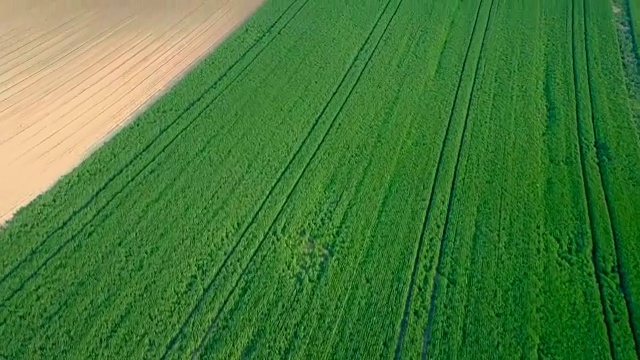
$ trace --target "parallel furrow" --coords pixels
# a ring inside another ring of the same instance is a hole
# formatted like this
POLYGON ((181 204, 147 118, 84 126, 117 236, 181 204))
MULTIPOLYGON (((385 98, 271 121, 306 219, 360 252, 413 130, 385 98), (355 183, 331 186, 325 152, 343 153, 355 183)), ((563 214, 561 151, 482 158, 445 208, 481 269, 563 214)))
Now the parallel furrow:
MULTIPOLYGON (((43 94, 36 94, 41 98, 45 99, 56 92, 60 92, 60 89, 77 78, 81 78, 89 70, 98 65, 103 66, 96 71, 94 71, 92 75, 100 73, 112 64, 103 64, 103 60, 109 57, 114 53, 122 48, 128 49, 132 49, 137 47, 139 43, 143 42, 152 37, 161 39, 167 35, 170 31, 176 29, 177 25, 182 25, 174 32, 178 33, 191 16, 195 14, 202 6, 202 5, 191 10, 168 29, 164 30, 161 34, 149 33, 142 39, 134 43, 124 43, 112 49, 106 54, 96 60, 94 56, 85 62, 90 62, 89 66, 84 67, 81 71, 74 73, 72 77, 63 79, 62 83, 59 82, 51 85, 49 89, 43 94)), ((67 94, 84 83, 79 82, 72 87, 66 90, 67 94)), ((123 62, 119 59, 127 54, 126 51, 113 60, 113 62, 123 62)), ((20 103, 12 104, 17 109, 14 111, 21 111, 20 103)), ((26 87, 14 94, 14 96, 29 89, 26 87)), ((28 97, 22 101, 28 101, 32 102, 28 97)), ((0 109, 0 114, 8 109, 0 109)), ((14 115, 16 112, 9 112, 8 115, 14 115)), ((133 58, 137 53, 128 57, 133 58)), ((103 75, 96 83, 104 78, 103 75)), ((93 84, 84 88, 89 89, 93 84)))
POLYGON ((451 220, 452 209, 454 195, 456 188, 462 155, 462 149, 465 142, 469 120, 469 116, 474 92, 475 92, 478 75, 478 70, 482 58, 483 50, 485 47, 487 35, 491 24, 491 20, 494 10, 495 0, 491 0, 490 6, 485 28, 483 33, 478 56, 471 86, 471 91, 465 113, 464 123, 460 140, 453 176, 449 193, 445 221, 443 227, 443 233, 440 240, 439 251, 432 284, 432 289, 430 297, 427 324, 425 328, 423 340, 422 359, 428 358, 428 350, 432 334, 433 323, 434 323, 439 280, 440 275, 442 272, 443 261, 447 235, 447 230, 451 220))
MULTIPOLYGON (((366 237, 366 241, 363 245, 357 258, 356 264, 348 278, 351 279, 347 282, 348 286, 345 292, 341 307, 337 318, 334 323, 334 326, 326 342, 327 346, 325 350, 325 356, 322 358, 328 358, 331 350, 332 350, 333 339, 338 329, 343 322, 344 311, 349 300, 353 292, 353 286, 355 283, 354 279, 361 266, 367 248, 371 240, 369 233, 366 237)), ((427 35, 427 33, 422 33, 412 47, 422 42, 427 35)), ((392 193, 387 190, 382 201, 383 205, 392 194, 392 193)), ((371 157, 363 173, 366 174, 367 170, 372 163, 373 157, 371 157)), ((361 184, 365 179, 363 175, 357 187, 360 188, 361 184)), ((410 138, 406 137, 403 140, 403 144, 407 142, 410 138)), ((397 93, 395 101, 397 101, 400 94, 400 92, 397 93)), ((396 164, 398 160, 398 155, 393 163, 396 164)), ((379 219, 381 213, 378 213, 377 218, 379 219)), ((405 73, 404 79, 407 77, 408 73, 405 73)), ((399 149, 403 148, 402 144, 399 149)), ((412 124, 413 122, 417 119, 413 119, 412 124)), ((405 80, 402 81, 403 84, 405 80)))
MULTIPOLYGON (((176 52, 168 58, 163 58, 171 52, 166 52, 157 60, 163 62, 166 66, 159 66, 165 71, 170 71, 176 68, 188 68, 188 63, 191 62, 195 55, 201 52, 201 46, 210 44, 210 39, 203 35, 219 25, 224 27, 225 23, 220 22, 216 22, 207 27, 195 35, 195 38, 203 38, 203 40, 194 44, 194 41, 186 40, 194 34, 190 34, 183 39, 185 40, 178 43, 182 50, 188 45, 192 46, 192 50, 188 52, 180 50, 176 52), (176 58, 180 61, 176 64, 170 65, 176 58)), ((160 93, 149 91, 143 91, 150 94, 141 100, 142 105, 137 105, 138 101, 134 100, 127 102, 113 115, 119 118, 127 118, 131 115, 139 111, 150 103, 150 99, 155 97, 160 93)), ((162 81, 161 77, 152 82, 148 80, 154 75, 151 74, 142 79, 130 80, 129 83, 142 84, 146 85, 143 89, 153 89, 162 81)), ((59 141, 48 149, 49 154, 43 155, 50 155, 52 150, 56 149, 61 145, 66 144, 65 152, 71 150, 84 141, 81 137, 75 136, 81 139, 74 143, 66 142, 66 138, 59 141)), ((67 136, 70 138, 92 125, 98 123, 96 118, 76 128, 67 136)), ((116 123, 96 142, 99 144, 103 143, 107 138, 112 136, 115 130, 123 124, 121 123, 116 123)), ((141 87, 131 86, 130 90, 119 97, 114 101, 119 102, 127 96, 141 87)), ((46 168, 57 159, 48 156, 51 158, 46 164, 46 168)), ((142 74, 144 69, 142 69, 134 74, 133 78, 142 74)), ((226 11, 220 18, 224 18, 230 11, 226 11)), ((106 104, 103 109, 107 109, 106 104)), ((90 109, 85 112, 90 112, 90 109)))
MULTIPOLYGON (((90 58, 91 64, 69 78, 64 79, 62 83, 51 84, 46 93, 42 94, 37 94, 40 98, 44 98, 56 92, 60 92, 60 88, 64 86, 80 76, 97 64, 102 64, 101 60, 106 58, 120 48, 124 46, 130 49, 136 48, 139 43, 149 38, 154 38, 161 39, 169 34, 172 29, 176 35, 189 23, 188 19, 204 6, 202 5, 189 11, 186 15, 181 18, 172 26, 159 34, 151 33, 147 34, 144 39, 132 44, 125 43, 111 50, 104 56, 97 60, 90 58), (180 28, 176 26, 181 25, 180 28)), ((93 73, 92 76, 100 72, 112 64, 103 64, 101 68, 93 73)), ((12 105, 18 111, 25 110, 20 107, 20 103, 16 103, 12 105)), ((118 56, 113 62, 125 63, 118 60, 125 55, 130 55, 126 53, 118 56)), ((37 110, 39 114, 48 107, 46 103, 37 110)), ((83 83, 81 81, 67 91, 67 93, 75 89, 83 83)), ((28 89, 27 87, 12 95, 14 96, 28 89)), ((164 48, 167 39, 157 48, 164 48)), ((94 84, 84 87, 84 90, 92 88, 94 84)), ((135 57, 139 51, 129 57, 128 59, 135 57)), ((102 76, 96 83, 105 78, 107 76, 102 76)), ((0 109, 0 114, 8 109, 0 109)), ((15 112, 8 112, 9 116, 15 114, 15 112)), ((27 98, 22 101, 31 101, 27 98)), ((67 103, 65 103, 57 106, 63 106, 67 103)), ((51 69, 55 70, 55 66, 51 69)), ((61 64, 61 66, 66 64, 61 64)))
MULTIPOLYGON (((23 158, 28 154, 39 149, 41 156, 49 155, 52 151, 61 145, 67 143, 67 139, 70 138, 87 127, 101 119, 96 117, 89 121, 85 122, 80 126, 74 127, 73 131, 67 134, 67 137, 61 139, 51 146, 43 150, 40 145, 66 129, 70 125, 75 123, 87 113, 89 113, 98 106, 103 105, 102 110, 106 112, 110 97, 116 94, 120 96, 112 103, 119 103, 137 89, 140 84, 146 84, 147 87, 152 87, 162 79, 158 78, 155 82, 147 84, 149 78, 155 75, 151 73, 144 78, 134 82, 137 85, 132 85, 127 92, 122 92, 116 88, 113 93, 106 95, 100 102, 92 102, 91 106, 56 129, 34 146, 26 147, 28 149, 13 159, 13 163, 23 158)), ((163 60, 169 62, 178 56, 186 55, 180 51, 174 51, 175 47, 180 47, 184 48, 188 42, 184 42, 178 42, 165 49, 149 67, 153 67, 156 62, 163 60), (163 58, 168 55, 172 55, 167 59, 163 58)), ((219 25, 217 22, 213 22, 203 29, 198 32, 197 28, 187 35, 185 39, 192 37, 197 38, 201 38, 203 34, 213 27, 219 25)), ((98 89, 98 93, 103 90, 108 88, 120 79, 114 78, 110 82, 98 89)), ((132 79, 145 72, 145 67, 141 67, 132 75, 132 79)), ((146 47, 133 54, 129 59, 133 58, 148 49, 146 47)), ((143 64, 146 59, 142 58, 133 67, 139 67, 138 65, 143 64)), ((92 98, 87 98, 77 106, 88 103, 92 98)), ((75 107, 61 117, 64 118, 75 109, 75 107)), ((123 61, 114 71, 126 64, 123 61)), ((158 45, 157 49, 165 48, 164 44, 158 45)), ((209 42, 206 38, 201 41, 201 44, 209 42)), ((172 37, 164 41, 166 43, 172 40, 172 37)), ((197 48, 190 53, 195 53, 199 50, 197 48)), ((40 133, 47 128, 39 130, 36 134, 40 133)), ((70 144, 69 148, 73 148, 74 144, 70 144)), ((96 83, 100 82, 103 79, 98 79, 96 83)), ((222 16, 229 12, 228 9, 222 16)), ((96 86, 88 86, 92 89, 96 86)), ((34 161, 39 160, 38 156, 34 161)), ((103 78, 111 75, 107 74, 103 78)), ((107 132, 108 137, 111 132, 107 132)))
POLYGON ((413 293, 414 286, 416 279, 420 261, 420 257, 424 245, 426 229, 432 214, 432 209, 435 198, 434 194, 436 186, 436 183, 440 182, 441 170, 444 165, 444 155, 446 145, 450 136, 453 120, 454 111, 457 105, 466 67, 471 49, 471 45, 477 29, 480 11, 482 7, 483 0, 481 0, 478 5, 471 35, 468 42, 458 82, 454 96, 454 100, 452 105, 447 123, 447 127, 440 147, 439 156, 430 191, 429 202, 426 209, 420 236, 419 238, 407 295, 404 303, 404 307, 399 334, 395 350, 395 359, 401 359, 402 348, 408 325, 408 319, 413 293))
MULTIPOLYGON (((140 42, 144 41, 153 35, 148 33, 145 37, 133 43, 124 42, 117 46, 113 47, 107 52, 100 57, 93 56, 93 54, 88 52, 84 53, 78 56, 90 54, 89 60, 84 61, 82 64, 89 63, 88 67, 83 65, 81 70, 73 74, 72 76, 61 81, 51 81, 49 87, 45 92, 32 95, 27 95, 20 101, 6 106, 0 109, 0 115, 7 119, 24 109, 24 103, 33 103, 35 99, 48 99, 51 94, 57 91, 78 78, 82 79, 87 71, 97 65, 102 64, 100 69, 95 72, 99 72, 110 64, 104 64, 104 61, 113 54, 129 48, 138 46, 140 42), (9 111, 13 109, 15 111, 9 111)), ((24 86, 19 90, 13 93, 11 96, 18 96, 30 91, 30 87, 35 81, 24 86)), ((62 64, 58 67, 53 67, 51 71, 56 71, 66 64, 62 64)), ((81 84, 80 82, 66 91, 71 91, 81 84)), ((141 30, 133 36, 136 38, 143 32, 141 30)), ((103 50, 97 47, 96 51, 103 50)), ((41 80, 39 78, 35 80, 41 80)))
MULTIPOLYGON (((634 316, 633 302, 626 273, 623 268, 620 245, 611 209, 611 204, 609 197, 608 187, 605 183, 605 176, 601 166, 606 160, 601 157, 601 153, 596 151, 599 182, 600 190, 602 191, 606 207, 608 220, 611 231, 615 254, 615 268, 620 280, 620 292, 622 293, 627 313, 626 315, 632 334, 636 356, 640 359, 640 348, 637 329, 633 320, 634 316)), ((595 143, 599 143, 600 139, 593 109, 594 99, 592 84, 590 53, 589 41, 585 41, 585 48, 587 79, 590 107, 592 109, 590 119, 594 134, 595 143)), ((583 0, 583 22, 585 39, 588 39, 590 35, 587 19, 587 0, 583 0)))
POLYGON ((606 309, 607 305, 605 290, 603 283, 602 274, 603 270, 600 265, 599 256, 599 247, 598 243, 593 201, 591 192, 588 184, 589 180, 587 169, 588 168, 586 151, 583 144, 582 135, 585 131, 581 120, 582 114, 580 107, 580 103, 577 59, 576 28, 575 24, 576 20, 575 13, 576 11, 575 0, 571 0, 571 31, 573 71, 573 75, 575 103, 576 127, 579 153, 581 174, 586 203, 588 219, 591 235, 592 246, 591 259, 594 267, 595 279, 598 288, 601 307, 601 311, 606 330, 610 355, 612 359, 616 359, 615 352, 615 347, 613 339, 613 331, 611 327, 611 320, 606 309))
POLYGON ((33 67, 47 62, 58 56, 60 46, 64 49, 75 41, 77 41, 76 37, 83 39, 80 35, 90 28, 95 26, 94 21, 98 14, 94 13, 88 18, 81 22, 74 23, 74 28, 68 29, 64 32, 59 34, 45 42, 33 48, 29 48, 24 54, 20 54, 14 59, 2 65, 8 68, 1 73, 0 84, 3 93, 6 90, 5 86, 21 74, 33 67), (27 66, 24 69, 21 65, 29 64, 32 60, 34 63, 31 67, 27 66), (34 51, 41 46, 45 47, 38 52, 34 51))

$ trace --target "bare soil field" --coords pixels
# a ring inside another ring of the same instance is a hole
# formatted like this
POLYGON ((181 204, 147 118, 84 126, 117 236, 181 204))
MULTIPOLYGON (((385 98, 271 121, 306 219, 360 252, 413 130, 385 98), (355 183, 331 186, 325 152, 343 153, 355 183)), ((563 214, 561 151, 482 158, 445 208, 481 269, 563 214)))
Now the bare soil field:
POLYGON ((0 0, 0 114, 0 224, 8 220, 16 210, 53 185, 57 179, 78 165, 93 149, 125 124, 146 104, 167 89, 174 81, 246 19, 261 4, 263 0, 185 0, 180 2, 156 0, 120 0, 110 1, 88 0, 55 1, 39 0, 0 0))

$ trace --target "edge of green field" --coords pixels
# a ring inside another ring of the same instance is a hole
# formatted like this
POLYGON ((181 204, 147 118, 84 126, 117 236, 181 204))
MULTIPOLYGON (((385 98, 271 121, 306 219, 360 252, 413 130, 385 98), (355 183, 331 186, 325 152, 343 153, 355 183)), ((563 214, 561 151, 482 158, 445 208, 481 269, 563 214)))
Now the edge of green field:
POLYGON ((59 210, 62 201, 71 202, 78 199, 72 192, 78 192, 78 185, 87 179, 104 179, 98 174, 114 168, 118 160, 122 161, 125 155, 138 152, 144 147, 157 140, 163 130, 168 130, 157 120, 170 114, 177 116, 194 105, 190 101, 196 101, 206 93, 212 91, 228 70, 262 37, 269 33, 277 15, 283 12, 287 5, 293 3, 286 0, 265 0, 252 14, 234 29, 218 44, 214 46, 198 59, 187 69, 172 80, 166 89, 147 103, 122 126, 101 143, 94 145, 94 148, 79 165, 60 177, 55 184, 22 207, 18 209, 10 219, 0 226, 0 232, 11 230, 28 224, 34 216, 41 220, 45 217, 61 215, 54 210, 59 210), (217 79, 212 83, 200 79, 217 79))

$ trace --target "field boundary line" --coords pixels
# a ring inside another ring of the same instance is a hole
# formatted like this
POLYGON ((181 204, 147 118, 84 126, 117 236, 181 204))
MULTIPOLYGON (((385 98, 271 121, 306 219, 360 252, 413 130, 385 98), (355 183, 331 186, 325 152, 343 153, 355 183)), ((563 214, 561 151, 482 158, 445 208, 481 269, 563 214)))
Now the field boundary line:
MULTIPOLYGON (((140 39, 139 37, 144 31, 139 31, 134 35, 133 39, 137 39, 133 45, 123 43, 114 48, 98 59, 92 62, 88 61, 83 62, 83 65, 90 62, 88 66, 84 67, 82 71, 76 73, 71 77, 65 81, 54 86, 53 86, 44 93, 36 96, 42 99, 48 96, 60 87, 64 86, 84 73, 89 69, 98 64, 112 54, 117 52, 128 46, 137 46, 141 41, 145 41, 152 36, 152 34, 148 34, 140 39)), ((11 106, 5 107, 4 109, 0 109, 0 114, 6 113, 14 107, 18 107, 24 103, 24 101, 20 101, 11 106)), ((32 83, 12 95, 15 96, 25 92, 32 83)), ((15 115, 16 113, 20 113, 20 110, 14 110, 7 115, 15 115)), ((30 100, 37 95, 31 95, 24 100, 30 100)), ((77 84, 69 90, 75 89, 80 84, 77 84)), ((104 69, 105 65, 100 70, 104 69)), ((53 70, 60 70, 57 68, 53 70)), ((118 58, 122 56, 121 54, 118 58)))
MULTIPOLYGON (((282 203, 278 212, 260 240, 242 271, 220 307, 214 319, 209 326, 206 332, 191 355, 192 360, 196 358, 202 350, 206 341, 215 327, 224 309, 228 303, 231 297, 239 285, 241 280, 247 272, 272 230, 274 225, 280 217, 288 201, 300 182, 309 165, 311 164, 336 123, 336 121, 348 101, 377 50, 379 45, 396 13, 403 0, 399 0, 394 12, 387 23, 371 52, 338 110, 334 116, 319 142, 282 203)), ((384 8, 366 39, 361 46, 359 50, 345 74, 327 103, 318 116, 314 125, 318 124, 334 98, 348 77, 355 65, 359 57, 371 38, 384 14, 392 1, 388 0, 384 8)), ((297 152, 292 159, 296 157, 297 152)))
MULTIPOLYGON (((615 268, 620 281, 619 289, 623 297, 627 313, 627 318, 630 328, 634 347, 637 357, 640 358, 640 349, 637 330, 634 321, 634 313, 632 304, 631 295, 626 274, 623 268, 621 257, 621 250, 619 245, 619 241, 611 209, 611 203, 609 197, 609 188, 605 182, 605 174, 601 166, 605 159, 600 156, 600 152, 596 150, 596 155, 599 183, 603 196, 606 207, 609 226, 611 231, 614 248, 615 258, 613 259, 615 263, 615 268)), ((589 94, 588 102, 589 100, 591 110, 590 117, 595 143, 599 142, 598 130, 596 124, 594 108, 594 100, 591 77, 591 66, 589 40, 589 25, 587 22, 587 0, 582 0, 583 4, 583 22, 585 42, 585 55, 587 76, 587 82, 589 94)))
POLYGON ((440 171, 443 166, 444 150, 445 149, 452 125, 453 114, 456 107, 471 47, 477 27, 480 12, 484 0, 480 0, 478 6, 471 34, 469 39, 456 89, 447 124, 440 149, 438 161, 434 175, 431 188, 429 201, 426 209, 420 236, 418 240, 418 244, 408 290, 405 302, 400 328, 396 345, 394 359, 400 359, 405 336, 408 325, 408 319, 416 276, 420 261, 420 254, 421 254, 428 221, 434 201, 434 197, 435 185, 439 178, 440 171))
POLYGON ((437 261, 435 268, 432 288, 430 297, 428 317, 423 337, 423 347, 421 356, 422 360, 428 358, 428 348, 431 339, 433 323, 435 316, 436 304, 438 288, 438 283, 444 256, 444 249, 446 244, 447 230, 450 223, 453 204, 454 195, 458 179, 458 174, 468 127, 470 110, 476 88, 480 64, 485 47, 487 35, 491 24, 491 19, 494 12, 494 8, 495 0, 491 0, 485 27, 478 52, 478 57, 473 77, 469 99, 465 113, 465 117, 453 175, 453 177, 450 188, 445 220, 442 231, 437 261))
MULTIPOLYGON (((0 278, 0 286, 6 282, 17 270, 33 256, 57 233, 67 226, 77 216, 90 206, 92 202, 98 198, 108 187, 112 183, 131 166, 149 149, 172 127, 190 110, 192 109, 223 81, 236 65, 268 35, 289 10, 299 0, 294 0, 291 4, 262 36, 246 51, 211 85, 197 98, 191 102, 166 126, 156 135, 139 151, 94 192, 84 204, 74 211, 58 226, 46 235, 43 241, 32 250, 8 272, 0 278)), ((176 139, 190 127, 206 109, 218 99, 244 72, 277 36, 276 33, 256 55, 248 64, 225 85, 202 109, 166 144, 130 179, 102 206, 96 212, 73 236, 60 247, 64 248, 80 232, 85 228, 131 183, 142 173, 169 147, 174 143, 176 139)), ((287 21, 283 28, 293 19, 287 21)))
MULTIPOLYGON (((0 145, 4 145, 31 128, 36 125, 43 122, 47 117, 46 115, 40 119, 33 122, 22 128, 8 137, 0 140, 0 145)), ((110 29, 95 36, 87 42, 103 35, 110 32, 112 33, 120 30, 123 28, 119 27, 116 29, 110 29)), ((23 152, 18 156, 11 161, 10 164, 14 163, 17 160, 21 158, 32 149, 28 149, 23 152)), ((131 18, 120 26, 124 27, 129 24, 133 19, 131 18)), ((75 108, 70 108, 66 113, 62 114, 62 116, 66 115, 71 112, 75 110, 75 108)), ((40 129, 34 134, 34 136, 41 133, 45 129, 40 129)), ((68 102, 74 100, 70 98, 70 100, 60 105, 62 106, 66 105, 68 102)), ((2 112, 12 108, 12 105, 2 110, 2 112)), ((7 116, 7 119, 0 122, 8 121, 11 117, 7 116)), ((113 34, 108 34, 103 40, 107 38, 113 34)), ((36 147, 46 140, 46 139, 36 145, 36 147)), ((86 99, 82 104, 91 99, 86 99)), ((52 136, 60 130, 59 130, 49 136, 52 136)), ((137 55, 138 53, 137 51, 133 56, 137 55)), ((14 96, 18 94, 13 94, 10 96, 14 96)), ((120 68, 124 63, 119 66, 120 68)), ((35 75, 40 72, 38 72, 33 75, 35 75)), ((27 88, 22 90, 29 89, 27 88)), ((81 47, 82 45, 78 46, 81 47)), ((10 88, 6 89, 9 90, 10 88)), ((77 54, 80 55, 82 54, 77 54)), ((14 104, 17 105, 19 104, 14 104)))

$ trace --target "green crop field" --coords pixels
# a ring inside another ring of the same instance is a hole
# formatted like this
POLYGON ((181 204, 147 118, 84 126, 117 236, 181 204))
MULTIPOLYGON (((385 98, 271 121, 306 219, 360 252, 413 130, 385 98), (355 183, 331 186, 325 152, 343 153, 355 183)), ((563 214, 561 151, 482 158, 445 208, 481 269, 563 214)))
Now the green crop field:
POLYGON ((157 102, 55 186, 19 212, 0 232, 0 359, 167 359, 188 358, 325 359, 636 359, 640 358, 640 37, 640 3, 636 0, 385 0, 356 1, 318 0, 268 0, 247 23, 157 102))

